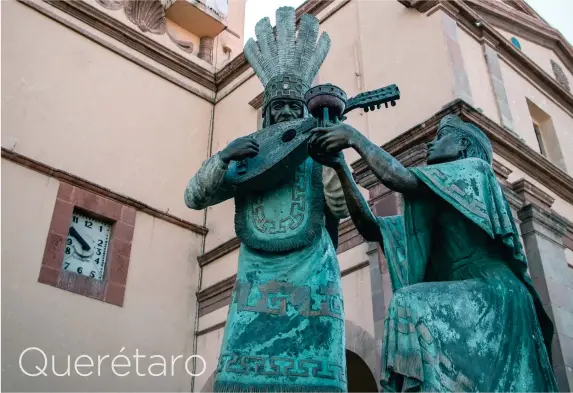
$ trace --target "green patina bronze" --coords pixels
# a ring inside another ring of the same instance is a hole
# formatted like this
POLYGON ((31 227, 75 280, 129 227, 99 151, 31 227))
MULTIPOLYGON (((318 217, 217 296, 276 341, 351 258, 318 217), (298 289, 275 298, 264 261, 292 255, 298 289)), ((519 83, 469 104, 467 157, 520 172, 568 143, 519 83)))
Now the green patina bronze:
MULTIPOLYGON (((258 391, 263 392, 342 392, 347 391, 343 300, 341 280, 335 249, 339 219, 348 216, 340 183, 332 168, 324 168, 306 155, 300 164, 291 165, 267 183, 260 181, 254 186, 235 181, 237 176, 253 170, 257 162, 264 168, 276 152, 265 148, 266 139, 249 136, 237 139, 207 160, 188 184, 185 194, 186 205, 194 209, 203 209, 231 198, 235 200, 235 230, 241 241, 237 277, 230 304, 215 377, 214 392, 258 391)), ((319 24, 316 18, 306 14, 301 17, 298 36, 295 31, 295 8, 283 7, 277 10, 276 36, 267 17, 256 25, 257 42, 251 39, 245 46, 245 55, 265 87, 263 110, 263 126, 266 131, 285 128, 291 131, 290 123, 302 122, 310 116, 304 104, 304 94, 309 87, 328 51, 330 42, 327 34, 323 33, 317 43, 319 24)))
POLYGON ((414 175, 433 192, 421 198, 404 196, 402 217, 378 217, 383 238, 383 244, 392 284, 393 294, 385 325, 383 342, 381 384, 386 390, 463 391, 506 391, 537 392, 556 391, 556 386, 547 350, 551 345, 553 327, 526 272, 526 259, 510 209, 490 165, 477 157, 412 169, 414 175))
POLYGON ((427 166, 407 169, 389 154, 348 125, 340 124, 318 131, 321 135, 311 143, 311 156, 335 169, 341 181, 350 214, 358 230, 366 240, 380 242, 387 260, 393 293, 385 321, 381 355, 381 387, 386 391, 454 391, 493 392, 497 391, 540 392, 557 391, 550 354, 553 326, 527 273, 527 260, 509 205, 491 167, 493 153, 491 143, 480 129, 452 115, 442 118, 436 138, 429 145, 427 166), (339 151, 349 147, 355 149, 375 176, 390 189, 402 194, 402 216, 375 217, 353 180, 339 151))

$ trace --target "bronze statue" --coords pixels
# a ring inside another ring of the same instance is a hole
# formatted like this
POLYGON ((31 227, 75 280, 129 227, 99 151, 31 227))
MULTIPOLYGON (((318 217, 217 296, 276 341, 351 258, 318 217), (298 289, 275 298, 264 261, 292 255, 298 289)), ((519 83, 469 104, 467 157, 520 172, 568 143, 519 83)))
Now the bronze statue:
MULTIPOLYGON (((262 182, 245 182, 254 166, 260 166, 262 173, 270 163, 272 151, 261 152, 264 148, 255 135, 237 139, 207 160, 187 185, 184 202, 192 209, 203 209, 231 198, 236 199, 235 230, 241 241, 237 279, 232 295, 214 386, 214 391, 323 391, 342 392, 347 391, 344 336, 344 315, 340 273, 335 250, 337 221, 348 216, 340 183, 333 169, 318 164, 306 155, 299 164, 262 182)), ((288 6, 277 10, 276 38, 268 18, 261 19, 256 26, 257 42, 249 39, 243 52, 264 86, 263 113, 263 127, 282 130, 278 137, 290 138, 309 117, 303 98, 331 46, 328 36, 324 32, 318 41, 318 20, 309 14, 301 17, 298 37, 295 32, 295 10, 288 6)))
POLYGON ((381 357, 381 385, 385 391, 522 391, 537 392, 558 391, 550 360, 550 352, 553 328, 527 273, 527 262, 517 229, 504 194, 492 170, 492 146, 483 132, 472 124, 461 121, 457 116, 448 115, 442 119, 435 140, 429 144, 426 167, 407 168, 385 151, 372 143, 349 125, 341 123, 332 127, 315 129, 309 153, 318 161, 335 169, 342 184, 349 212, 358 230, 366 240, 381 243, 388 265, 393 293, 385 323, 381 357), (375 217, 355 184, 340 152, 347 148, 355 149, 378 179, 391 190, 403 195, 402 216, 375 217))

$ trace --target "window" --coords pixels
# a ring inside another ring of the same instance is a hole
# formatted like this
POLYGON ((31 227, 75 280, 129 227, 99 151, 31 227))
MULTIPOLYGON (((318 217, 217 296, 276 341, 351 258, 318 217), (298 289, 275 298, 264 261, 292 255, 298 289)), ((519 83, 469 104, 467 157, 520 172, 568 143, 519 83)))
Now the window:
POLYGON ((539 148, 539 152, 554 164, 564 170, 566 170, 562 151, 560 145, 551 116, 534 103, 528 99, 526 99, 527 104, 531 118, 533 131, 539 148))
POLYGON ((521 50, 522 48, 521 49, 521 45, 520 43, 516 37, 512 37, 511 39, 511 43, 518 49, 521 50))
POLYGON ((542 138, 541 133, 541 131, 539 126, 537 123, 533 122, 533 126, 534 130, 538 143, 540 151, 542 155, 547 156, 542 138))

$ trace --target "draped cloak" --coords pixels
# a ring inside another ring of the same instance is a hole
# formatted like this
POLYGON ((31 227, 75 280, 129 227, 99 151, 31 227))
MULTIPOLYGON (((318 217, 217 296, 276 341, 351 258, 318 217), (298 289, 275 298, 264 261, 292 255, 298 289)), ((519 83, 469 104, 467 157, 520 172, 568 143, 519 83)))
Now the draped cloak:
POLYGON ((385 323, 381 357, 381 386, 388 391, 558 391, 550 362, 550 351, 554 328, 527 273, 527 261, 510 208, 490 165, 481 159, 469 158, 452 162, 409 169, 430 191, 416 196, 403 196, 403 216, 377 217, 383 238, 382 245, 388 264, 393 293, 385 323))
POLYGON ((293 176, 286 179, 278 186, 263 192, 241 192, 228 189, 221 181, 227 166, 215 155, 205 163, 186 189, 186 200, 189 206, 202 207, 214 204, 231 197, 235 199, 235 229, 241 241, 236 282, 232 294, 215 378, 214 391, 274 391, 289 392, 318 391, 342 392, 347 390, 346 373, 343 301, 340 272, 334 245, 336 241, 328 229, 328 223, 337 225, 338 219, 348 215, 340 183, 333 170, 321 166, 309 158, 297 168, 293 176))

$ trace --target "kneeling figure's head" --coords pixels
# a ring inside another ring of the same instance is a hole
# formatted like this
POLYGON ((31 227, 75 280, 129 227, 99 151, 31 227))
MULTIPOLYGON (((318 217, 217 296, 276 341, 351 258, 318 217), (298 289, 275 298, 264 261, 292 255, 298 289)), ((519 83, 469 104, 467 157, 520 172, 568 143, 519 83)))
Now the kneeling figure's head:
POLYGON ((472 124, 462 121, 458 116, 450 115, 446 115, 440 122, 438 131, 434 140, 428 144, 427 164, 434 164, 472 157, 479 158, 491 164, 493 159, 493 152, 491 144, 488 138, 479 128, 472 124))

